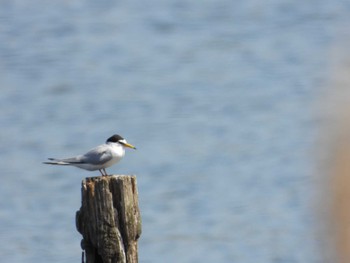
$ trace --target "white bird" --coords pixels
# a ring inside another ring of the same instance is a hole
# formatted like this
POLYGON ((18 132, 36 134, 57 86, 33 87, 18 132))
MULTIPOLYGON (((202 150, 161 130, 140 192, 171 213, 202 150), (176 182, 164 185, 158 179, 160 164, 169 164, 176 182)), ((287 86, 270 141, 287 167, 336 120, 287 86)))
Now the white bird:
POLYGON ((44 164, 59 165, 68 165, 91 171, 99 170, 104 177, 108 175, 105 168, 109 167, 120 161, 124 156, 126 147, 136 149, 136 147, 128 143, 124 138, 116 134, 107 139, 106 143, 98 146, 92 149, 84 154, 69 158, 61 159, 52 158, 48 158, 49 162, 44 162, 44 164))

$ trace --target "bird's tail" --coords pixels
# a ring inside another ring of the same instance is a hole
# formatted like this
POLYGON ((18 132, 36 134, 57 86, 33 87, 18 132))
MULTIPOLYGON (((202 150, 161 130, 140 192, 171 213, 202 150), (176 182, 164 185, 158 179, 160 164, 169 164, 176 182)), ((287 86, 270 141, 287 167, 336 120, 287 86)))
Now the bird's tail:
POLYGON ((47 159, 51 161, 43 162, 43 164, 59 165, 70 165, 70 163, 66 162, 63 161, 58 159, 53 158, 49 158, 47 159))

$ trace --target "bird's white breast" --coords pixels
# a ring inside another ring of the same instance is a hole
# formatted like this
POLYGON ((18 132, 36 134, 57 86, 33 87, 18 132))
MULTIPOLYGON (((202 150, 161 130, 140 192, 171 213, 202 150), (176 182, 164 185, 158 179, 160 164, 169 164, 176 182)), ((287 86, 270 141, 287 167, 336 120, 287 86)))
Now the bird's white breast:
POLYGON ((115 143, 111 143, 107 144, 110 146, 111 153, 113 158, 108 162, 105 165, 105 167, 108 167, 116 163, 121 160, 124 156, 125 155, 125 151, 124 147, 119 144, 115 143))

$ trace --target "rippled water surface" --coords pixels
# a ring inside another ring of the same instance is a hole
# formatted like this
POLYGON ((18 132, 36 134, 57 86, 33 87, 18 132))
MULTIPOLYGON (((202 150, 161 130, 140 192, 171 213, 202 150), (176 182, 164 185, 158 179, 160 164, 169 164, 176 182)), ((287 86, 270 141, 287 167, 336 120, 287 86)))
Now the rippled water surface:
POLYGON ((140 150, 128 152, 120 164, 109 169, 112 174, 137 174, 143 225, 143 232, 139 244, 140 262, 177 262, 311 263, 322 261, 312 229, 314 221, 310 199, 314 186, 311 162, 311 152, 316 124, 311 105, 321 90, 327 72, 329 51, 339 28, 349 15, 350 6, 343 1, 227 1, 78 1, 5 1, 0 1, 0 165, 1 169, 0 200, 0 253, 2 262, 80 262, 80 236, 75 228, 75 212, 80 208, 80 183, 83 178, 98 174, 72 168, 47 166, 40 164, 48 157, 66 157, 81 153, 100 143, 115 132, 121 134, 140 150))

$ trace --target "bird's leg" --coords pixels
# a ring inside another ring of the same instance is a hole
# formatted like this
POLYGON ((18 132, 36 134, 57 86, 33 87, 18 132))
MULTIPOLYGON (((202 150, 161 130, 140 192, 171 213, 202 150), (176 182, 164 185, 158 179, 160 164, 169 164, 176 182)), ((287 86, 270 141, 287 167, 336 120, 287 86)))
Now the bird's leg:
POLYGON ((105 169, 104 167, 103 170, 106 176, 108 176, 108 174, 105 169))
POLYGON ((102 169, 99 169, 100 172, 103 177, 104 175, 102 171, 102 169))

